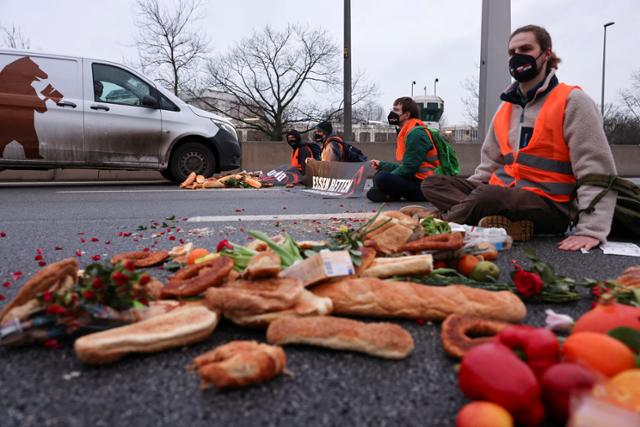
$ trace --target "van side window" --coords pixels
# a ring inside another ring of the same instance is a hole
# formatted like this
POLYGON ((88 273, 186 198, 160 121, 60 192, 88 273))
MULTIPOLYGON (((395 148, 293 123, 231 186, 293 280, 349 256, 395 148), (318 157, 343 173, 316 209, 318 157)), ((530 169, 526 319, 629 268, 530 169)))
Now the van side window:
POLYGON ((162 110, 175 111, 180 111, 180 108, 176 105, 173 102, 163 95, 161 93, 157 92, 158 97, 159 95, 160 103, 160 107, 162 110))
POLYGON ((142 100, 145 96, 152 95, 152 87, 133 74, 123 69, 114 66, 94 63, 92 67, 94 87, 94 100, 100 102, 133 106, 143 106, 142 100))

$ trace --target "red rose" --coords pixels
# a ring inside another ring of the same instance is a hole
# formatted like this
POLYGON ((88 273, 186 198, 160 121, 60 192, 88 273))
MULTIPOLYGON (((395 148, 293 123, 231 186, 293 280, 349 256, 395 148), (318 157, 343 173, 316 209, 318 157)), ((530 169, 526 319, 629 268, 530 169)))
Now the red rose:
POLYGON ((117 286, 121 286, 125 284, 129 279, 130 278, 122 273, 123 272, 118 271, 114 273, 113 272, 112 278, 116 284, 117 286))
POLYGON ((151 278, 149 275, 145 274, 140 277, 139 283, 142 287, 143 286, 149 283, 151 279, 151 278))
POLYGON ((49 302, 50 301, 53 299, 53 296, 51 292, 49 291, 45 291, 43 294, 43 299, 45 302, 49 302))
POLYGON ((88 300, 93 299, 93 298, 95 295, 95 293, 93 291, 89 290, 85 290, 83 293, 83 297, 88 300))
POLYGON ((217 246, 216 249, 217 252, 221 252, 224 248, 225 249, 233 250, 233 247, 227 239, 220 241, 217 246))
POLYGON ((101 289, 103 286, 103 282, 99 277, 95 277, 92 281, 92 288, 98 290, 96 289, 101 289))
POLYGON ((132 272, 136 270, 135 263, 131 260, 127 260, 125 264, 124 265, 125 269, 126 269, 132 272))
POLYGON ((517 270, 514 274, 512 279, 517 289, 520 293, 526 297, 529 297, 538 294, 542 291, 544 284, 543 280, 541 278, 538 274, 522 270, 517 270))
POLYGON ((62 314, 66 313, 66 310, 61 306, 57 304, 53 304, 47 308, 47 314, 62 314))

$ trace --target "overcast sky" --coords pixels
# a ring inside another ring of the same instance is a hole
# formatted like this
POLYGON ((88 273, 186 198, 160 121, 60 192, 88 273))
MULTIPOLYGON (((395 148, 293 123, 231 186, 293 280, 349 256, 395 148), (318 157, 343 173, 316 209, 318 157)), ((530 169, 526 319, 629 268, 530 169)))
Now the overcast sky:
MULTIPOLYGON (((352 33, 353 69, 363 71, 371 82, 376 83, 380 90, 379 102, 386 107, 397 97, 410 94, 411 81, 416 80, 415 94, 424 94, 424 85, 432 95, 434 78, 439 77, 437 93, 445 99, 445 114, 450 125, 466 122, 461 98, 466 95, 461 83, 476 72, 480 53, 481 0, 385 0, 352 0, 352 33)), ((617 23, 608 29, 607 56, 606 102, 620 102, 619 90, 628 86, 632 70, 640 68, 640 37, 637 27, 640 20, 640 0, 512 0, 512 29, 532 23, 547 27, 553 39, 554 49, 562 59, 558 74, 562 81, 579 85, 599 103, 601 82, 603 24, 611 20, 617 23)), ((137 56, 132 40, 135 33, 135 6, 133 0, 88 1, 84 0, 0 0, 0 24, 5 26, 16 25, 30 41, 32 50, 98 58, 121 62, 125 59, 132 60, 137 56)), ((214 52, 223 51, 234 42, 269 24, 276 28, 282 28, 289 22, 321 26, 329 30, 338 45, 342 43, 342 0, 235 0, 206 2, 205 15, 198 25, 210 35, 214 52)), ((173 0, 163 0, 170 5, 173 0)))

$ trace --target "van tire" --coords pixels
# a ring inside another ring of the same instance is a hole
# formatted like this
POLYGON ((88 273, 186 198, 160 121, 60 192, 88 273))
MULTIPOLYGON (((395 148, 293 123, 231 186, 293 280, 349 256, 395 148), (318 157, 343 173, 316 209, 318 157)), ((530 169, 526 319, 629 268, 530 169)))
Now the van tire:
POLYGON ((202 143, 196 142, 188 142, 179 146, 173 151, 171 155, 167 172, 175 182, 180 182, 184 181, 191 171, 208 178, 214 174, 216 169, 216 157, 213 151, 202 143))

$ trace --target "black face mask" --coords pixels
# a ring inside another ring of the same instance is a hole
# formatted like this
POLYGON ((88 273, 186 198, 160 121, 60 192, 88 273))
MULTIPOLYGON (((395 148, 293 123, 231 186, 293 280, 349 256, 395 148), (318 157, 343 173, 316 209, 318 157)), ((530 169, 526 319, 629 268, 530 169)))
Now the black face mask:
POLYGON ((517 53, 512 55, 509 61, 509 70, 512 77, 519 82, 526 82, 535 78, 538 73, 537 59, 543 54, 541 53, 537 58, 530 55, 517 53))
POLYGON ((324 140, 324 136, 322 134, 318 133, 314 133, 313 138, 315 142, 322 143, 324 140))
POLYGON ((298 141, 294 140, 287 140, 287 143, 292 147, 290 148, 295 148, 299 146, 301 144, 298 141))
POLYGON ((387 118, 389 124, 395 126, 399 126, 400 121, 400 117, 396 112, 392 111, 391 111, 388 116, 387 118))

